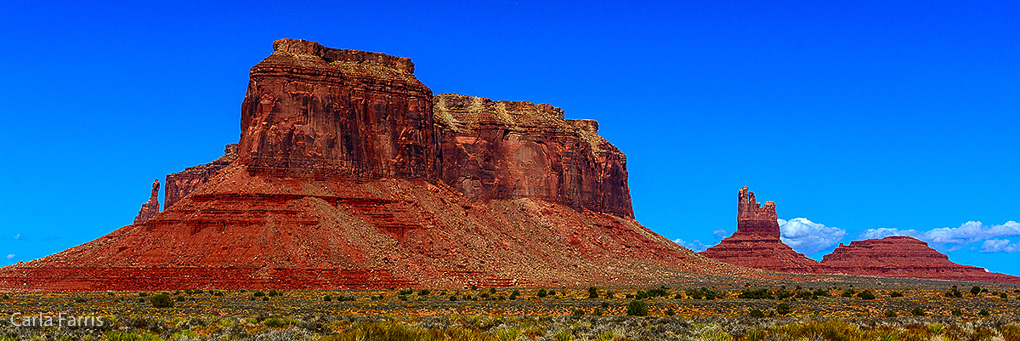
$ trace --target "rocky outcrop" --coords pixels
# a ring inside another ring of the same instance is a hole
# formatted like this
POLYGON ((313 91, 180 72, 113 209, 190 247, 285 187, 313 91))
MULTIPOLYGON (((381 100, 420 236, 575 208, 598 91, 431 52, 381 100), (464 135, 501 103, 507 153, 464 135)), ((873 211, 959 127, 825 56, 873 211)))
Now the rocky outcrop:
POLYGON ((143 204, 134 220, 134 224, 144 223, 156 216, 159 212, 159 207, 158 196, 160 185, 158 179, 155 179, 152 185, 152 188, 149 200, 143 204))
POLYGON ((880 239, 871 239, 859 241, 853 241, 848 245, 841 244, 830 254, 824 256, 821 264, 831 272, 858 275, 871 275, 887 277, 937 279, 984 282, 997 282, 1020 283, 1020 277, 988 272, 982 268, 957 264, 950 261, 947 255, 942 254, 928 246, 926 242, 905 236, 891 236, 880 239))
POLYGON ((326 48, 314 42, 294 39, 279 39, 274 44, 274 52, 251 69, 249 87, 242 105, 241 131, 237 160, 254 173, 320 179, 339 176, 360 179, 400 178, 413 179, 438 179, 439 169, 438 143, 432 113, 432 91, 414 77, 414 65, 409 59, 368 52, 326 48))
POLYGON ((224 147, 224 155, 209 163, 202 165, 190 167, 180 172, 166 175, 166 187, 164 197, 164 207, 168 208, 174 205, 178 201, 200 185, 206 182, 221 170, 233 162, 236 158, 238 144, 229 144, 224 147))
POLYGON ((737 231, 731 236, 723 240, 718 244, 698 254, 714 259, 731 264, 760 269, 784 272, 803 273, 824 272, 818 262, 804 256, 783 243, 780 238, 780 228, 778 224, 775 204, 771 201, 767 202, 763 206, 756 202, 753 192, 749 191, 748 187, 743 187, 738 193, 737 231))
POLYGON ((591 120, 568 120, 561 109, 546 104, 506 101, 494 101, 477 97, 446 94, 436 96, 434 112, 443 134, 442 155, 442 179, 473 201, 499 199, 534 198, 560 203, 576 209, 585 209, 628 217, 633 217, 627 180, 626 158, 622 152, 597 134, 598 122, 591 120))
POLYGON ((436 121, 431 91, 413 77, 413 64, 407 59, 373 53, 325 48, 313 42, 285 39, 274 42, 275 52, 252 69, 248 92, 242 106, 241 134, 235 162, 223 159, 167 177, 175 192, 164 211, 146 223, 123 227, 98 239, 51 256, 0 269, 0 289, 23 290, 177 290, 183 288, 266 288, 287 289, 496 286, 572 286, 702 282, 706 275, 761 276, 746 269, 702 258, 636 223, 630 207, 624 155, 598 136, 595 121, 563 119, 562 111, 551 106, 517 102, 496 102, 465 96, 440 96, 436 121))

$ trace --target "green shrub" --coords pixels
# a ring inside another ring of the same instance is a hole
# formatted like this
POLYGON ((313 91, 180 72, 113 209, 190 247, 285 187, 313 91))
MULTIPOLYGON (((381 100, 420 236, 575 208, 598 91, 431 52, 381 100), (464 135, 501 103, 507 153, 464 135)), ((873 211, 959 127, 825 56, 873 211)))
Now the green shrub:
POLYGON ((450 295, 448 299, 450 300, 448 301, 457 301, 458 299, 456 295, 450 295))
POLYGON ((580 317, 585 315, 585 311, 581 309, 575 309, 572 314, 572 315, 576 317, 580 317))
POLYGON ((681 293, 677 293, 674 295, 674 299, 679 300, 683 298, 683 294, 681 293))
POLYGON ((593 299, 597 299, 599 296, 598 291, 596 287, 589 287, 588 290, 588 298, 593 299))
POLYGON ((765 317, 765 313, 759 309, 753 308, 749 310, 749 316, 756 318, 763 318, 765 317))
POLYGON ((277 318, 268 318, 263 321, 263 323, 266 327, 273 328, 282 328, 286 326, 287 325, 287 321, 277 318))
POLYGON ((786 315, 790 313, 791 313, 791 308, 789 304, 785 302, 780 302, 776 307, 776 313, 780 315, 786 315))
POLYGON ((1 296, 0 298, 1 298, 5 300, 9 300, 11 298, 7 295, 9 294, 3 294, 2 298, 1 296))
POLYGON ((168 294, 163 293, 161 294, 155 295, 150 298, 150 302, 153 307, 158 308, 165 308, 173 306, 173 301, 168 294))
POLYGON ((665 313, 666 316, 674 316, 676 314, 674 310, 671 308, 670 308, 666 310, 665 313))
POLYGON ((548 294, 548 293, 545 289, 541 289, 537 292, 536 296, 542 298, 546 297, 548 294))
POLYGON ((904 295, 903 293, 895 291, 891 292, 890 293, 890 297, 895 298, 899 297, 903 297, 904 295))
POLYGON ((1004 292, 999 294, 1000 298, 1004 299, 1008 299, 1008 295, 1004 292))
POLYGON ((472 285, 471 288, 471 290, 476 290, 479 288, 475 285, 472 285))
POLYGON ((848 298, 852 297, 856 292, 852 289, 846 289, 841 295, 841 297, 848 298))
POLYGON ((82 297, 75 297, 74 300, 75 303, 86 303, 87 301, 88 300, 82 297))
POLYGON ((428 289, 420 289, 418 293, 419 296, 426 296, 430 295, 431 291, 428 289))
POLYGON ((757 289, 755 290, 743 290, 738 296, 738 298, 747 299, 776 299, 769 290, 765 289, 757 289))
POLYGON ((326 295, 323 297, 323 301, 327 302, 331 302, 332 301, 332 297, 330 295, 326 295))
POLYGON ((265 296, 265 293, 261 292, 262 291, 258 291, 253 294, 254 297, 261 297, 265 296))
POLYGON ((921 308, 919 307, 915 307, 910 311, 911 315, 920 317, 925 316, 927 315, 925 311, 921 308))
POLYGON ((981 309, 978 314, 978 315, 983 316, 990 316, 990 312, 989 311, 985 309, 981 309))
POLYGON ((818 288, 820 289, 816 289, 813 293, 815 296, 824 297, 830 296, 829 291, 822 288, 818 288))
POLYGON ((868 290, 864 290, 857 294, 856 296, 862 299, 867 300, 871 300, 876 298, 876 297, 873 293, 868 290))
POLYGON ((885 317, 890 318, 897 317, 897 313, 895 311, 891 310, 888 310, 884 312, 885 317))
POLYGON ((627 316, 648 316, 648 310, 646 305, 643 301, 639 300, 633 300, 628 304, 627 311, 627 316))
POLYGON ((963 316, 963 311, 960 309, 955 309, 950 313, 954 316, 963 316))
POLYGON ((489 291, 490 294, 494 294, 498 291, 494 288, 490 288, 489 291))
POLYGON ((276 290, 275 289, 271 289, 268 293, 267 295, 271 297, 278 296, 282 295, 276 290))
POLYGON ((981 293, 983 289, 978 286, 973 286, 970 291, 971 294, 975 296, 981 293))
POLYGON ((145 297, 149 296, 149 293, 145 292, 139 292, 139 296, 141 297, 145 297))

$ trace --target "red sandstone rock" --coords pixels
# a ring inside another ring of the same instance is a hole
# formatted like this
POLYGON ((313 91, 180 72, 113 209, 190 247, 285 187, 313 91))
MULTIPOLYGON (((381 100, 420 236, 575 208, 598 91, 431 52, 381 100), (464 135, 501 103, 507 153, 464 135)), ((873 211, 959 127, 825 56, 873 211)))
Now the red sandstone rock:
POLYGON ((151 219, 159 213, 159 203, 157 198, 160 186, 158 179, 153 182, 149 200, 141 206, 138 215, 134 218, 134 223, 137 224, 145 222, 151 219))
POLYGON ((748 267, 782 272, 805 273, 823 272, 818 262, 806 257, 802 254, 796 252, 781 241, 779 227, 774 203, 770 201, 761 206, 755 199, 754 193, 749 191, 747 187, 743 187, 738 193, 738 227, 736 232, 731 236, 723 240, 718 244, 698 254, 727 263, 748 267))
POLYGON ((251 69, 249 87, 242 106, 241 129, 238 158, 252 172, 307 178, 323 178, 337 176, 361 179, 397 178, 418 179, 437 179, 439 168, 438 142, 433 120, 431 90, 413 76, 414 67, 410 59, 369 52, 325 48, 317 43, 294 39, 281 39, 274 42, 274 52, 251 69))
POLYGON ((595 121, 563 120, 561 112, 551 106, 517 102, 496 102, 460 96, 443 96, 441 122, 435 122, 431 91, 412 76, 413 64, 407 59, 366 52, 328 49, 312 42, 284 39, 274 43, 275 52, 252 69, 248 92, 242 106, 242 131, 236 161, 221 160, 166 177, 175 188, 166 209, 151 220, 124 227, 98 239, 51 256, 0 269, 0 288, 15 290, 162 290, 188 288, 371 288, 410 287, 615 285, 684 282, 701 275, 760 276, 745 269, 702 258, 636 223, 630 208, 624 155, 598 136, 595 121), (471 177, 478 177, 478 186, 467 186, 471 177), (456 188, 440 180, 451 179, 456 188))
POLYGON ((956 264, 950 261, 948 256, 928 247, 927 243, 911 237, 899 236, 893 236, 880 239, 871 239, 860 241, 854 241, 847 245, 840 244, 831 254, 824 256, 821 264, 832 272, 859 275, 871 275, 887 277, 937 279, 986 282, 1020 283, 1020 277, 988 272, 981 268, 956 264))
POLYGON ((166 175, 166 185, 164 201, 164 207, 169 208, 182 198, 200 185, 205 183, 216 174, 235 160, 238 144, 229 144, 224 147, 224 155, 213 161, 207 164, 187 168, 183 171, 166 175))
POLYGON ((448 94, 435 96, 435 119, 441 126, 444 139, 442 150, 442 180, 457 189, 472 201, 498 199, 535 198, 564 204, 576 209, 586 209, 629 217, 633 217, 627 180, 626 157, 614 146, 597 134, 598 122, 591 120, 564 120, 564 111, 547 104, 534 104, 526 102, 492 101, 484 98, 448 94))

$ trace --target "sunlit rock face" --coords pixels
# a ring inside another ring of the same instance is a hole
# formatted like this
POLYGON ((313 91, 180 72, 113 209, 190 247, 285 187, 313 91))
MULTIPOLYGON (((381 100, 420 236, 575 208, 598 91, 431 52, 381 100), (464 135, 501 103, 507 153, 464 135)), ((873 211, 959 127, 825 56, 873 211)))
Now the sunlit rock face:
POLYGON ((442 128, 443 181, 457 189, 473 201, 499 199, 534 198, 561 203, 576 209, 585 209, 628 217, 633 217, 627 180, 626 157, 620 150, 597 134, 597 121, 564 119, 564 111, 551 105, 508 101, 494 101, 483 98, 458 95, 437 95, 435 107, 436 120, 442 128))

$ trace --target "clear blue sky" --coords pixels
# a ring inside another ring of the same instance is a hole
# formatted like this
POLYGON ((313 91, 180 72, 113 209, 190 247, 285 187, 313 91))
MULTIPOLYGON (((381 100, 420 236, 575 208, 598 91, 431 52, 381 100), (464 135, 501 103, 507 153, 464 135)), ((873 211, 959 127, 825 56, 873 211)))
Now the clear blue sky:
POLYGON ((0 265, 41 257, 89 241, 129 223, 147 197, 152 179, 215 159, 239 134, 239 109, 251 67, 271 52, 272 40, 287 37, 318 41, 326 46, 379 52, 413 58, 419 78, 435 92, 554 104, 566 110, 568 117, 600 120, 600 132, 628 155, 632 196, 638 220, 658 233, 689 245, 711 245, 735 230, 736 191, 748 185, 760 201, 776 201, 780 219, 802 218, 796 247, 817 259, 840 242, 894 233, 920 235, 958 262, 1020 276, 1020 227, 1007 222, 1020 220, 1018 136, 1020 114, 1020 1, 686 1, 553 4, 542 1, 476 0, 459 2, 328 1, 286 4, 245 1, 208 4, 204 1, 158 4, 147 2, 4 2, 0 7, 0 65, 0 111, 5 126, 0 145, 0 265))

